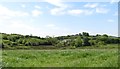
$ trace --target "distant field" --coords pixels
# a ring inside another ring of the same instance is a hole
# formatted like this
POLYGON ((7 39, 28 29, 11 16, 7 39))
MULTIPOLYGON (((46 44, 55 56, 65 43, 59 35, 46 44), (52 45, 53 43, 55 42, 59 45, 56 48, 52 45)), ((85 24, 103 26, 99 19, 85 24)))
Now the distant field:
POLYGON ((2 54, 3 67, 118 67, 118 50, 116 49, 74 49, 60 50, 54 49, 56 50, 3 50, 2 54))

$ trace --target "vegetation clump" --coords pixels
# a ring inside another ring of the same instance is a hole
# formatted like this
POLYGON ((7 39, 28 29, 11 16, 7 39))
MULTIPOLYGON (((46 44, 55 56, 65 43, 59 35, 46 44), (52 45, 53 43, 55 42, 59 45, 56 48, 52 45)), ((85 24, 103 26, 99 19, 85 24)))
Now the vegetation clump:
POLYGON ((44 38, 37 36, 28 35, 12 34, 1 33, 2 35, 2 42, 0 42, 0 45, 2 45, 2 48, 9 48, 13 47, 16 48, 14 47, 18 48, 22 48, 20 47, 16 47, 19 46, 32 46, 30 47, 37 46, 52 46, 60 48, 62 47, 67 48, 67 47, 72 48, 74 48, 86 46, 97 46, 109 44, 116 44, 120 43, 120 39, 119 37, 109 36, 107 34, 99 35, 100 34, 94 35, 90 35, 90 34, 86 32, 82 32, 84 33, 81 33, 73 35, 62 36, 54 37, 47 36, 44 38))

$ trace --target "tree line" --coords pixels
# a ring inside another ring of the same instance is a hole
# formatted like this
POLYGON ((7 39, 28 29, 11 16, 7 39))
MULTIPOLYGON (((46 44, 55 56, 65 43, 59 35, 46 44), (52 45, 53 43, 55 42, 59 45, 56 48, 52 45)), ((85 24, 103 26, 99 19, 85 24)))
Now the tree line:
POLYGON ((1 39, 3 40, 1 41, 0 42, 0 46, 1 44, 2 48, 10 47, 21 46, 42 46, 51 45, 57 47, 65 47, 70 46, 74 47, 89 46, 94 46, 99 45, 97 46, 101 45, 112 44, 116 44, 120 43, 120 39, 119 37, 109 36, 107 34, 99 35, 101 34, 94 35, 90 35, 90 34, 86 32, 83 32, 78 34, 72 35, 62 36, 54 37, 46 36, 45 38, 37 36, 29 35, 13 34, 12 34, 0 33, 1 34, 2 34, 2 38, 0 38, 1 39))

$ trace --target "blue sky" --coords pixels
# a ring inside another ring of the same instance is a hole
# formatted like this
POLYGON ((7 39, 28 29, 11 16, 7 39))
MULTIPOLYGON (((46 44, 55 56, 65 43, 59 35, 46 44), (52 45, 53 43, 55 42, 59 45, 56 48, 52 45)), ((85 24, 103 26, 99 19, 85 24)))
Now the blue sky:
POLYGON ((119 35, 118 34, 118 5, 116 1, 116 3, 106 2, 60 2, 60 0, 55 1, 55 2, 48 0, 45 1, 47 2, 1 2, 0 5, 0 32, 5 33, 16 33, 25 35, 30 34, 39 36, 44 37, 48 35, 51 36, 56 36, 65 35, 76 34, 82 32, 88 32, 93 35, 94 34, 107 34, 115 36, 119 35))

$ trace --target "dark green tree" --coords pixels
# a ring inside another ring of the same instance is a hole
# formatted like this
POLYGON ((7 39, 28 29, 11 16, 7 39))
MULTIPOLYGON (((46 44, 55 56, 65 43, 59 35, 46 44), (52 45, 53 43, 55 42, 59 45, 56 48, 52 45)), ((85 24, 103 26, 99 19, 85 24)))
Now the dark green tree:
POLYGON ((85 32, 82 32, 82 35, 85 36, 89 36, 89 33, 85 32))
POLYGON ((89 39, 88 37, 84 37, 83 40, 83 46, 90 46, 89 39))

